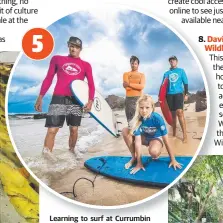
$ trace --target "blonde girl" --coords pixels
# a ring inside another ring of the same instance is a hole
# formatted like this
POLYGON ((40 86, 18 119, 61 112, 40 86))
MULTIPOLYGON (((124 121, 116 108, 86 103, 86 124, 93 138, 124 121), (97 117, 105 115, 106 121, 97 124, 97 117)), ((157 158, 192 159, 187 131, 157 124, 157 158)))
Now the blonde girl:
POLYGON ((163 119, 159 114, 155 112, 155 106, 152 97, 146 94, 139 98, 136 104, 136 110, 135 115, 132 121, 133 123, 131 130, 125 127, 122 131, 124 140, 132 156, 131 160, 125 164, 125 168, 128 169, 136 163, 136 166, 132 169, 130 173, 134 174, 140 170, 145 170, 141 161, 141 146, 143 145, 148 146, 149 153, 153 159, 157 159, 160 155, 164 143, 171 160, 169 167, 173 166, 175 168, 181 168, 181 164, 176 161, 173 153, 168 141, 167 129, 165 123, 163 119))

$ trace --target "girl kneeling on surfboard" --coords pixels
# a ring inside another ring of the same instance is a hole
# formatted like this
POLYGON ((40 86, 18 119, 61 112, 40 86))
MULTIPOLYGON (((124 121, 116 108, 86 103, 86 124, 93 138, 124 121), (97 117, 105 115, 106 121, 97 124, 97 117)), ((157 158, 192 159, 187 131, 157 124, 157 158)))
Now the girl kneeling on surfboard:
POLYGON ((181 168, 181 164, 176 161, 173 153, 168 141, 167 129, 164 121, 162 117, 158 113, 154 112, 155 106, 152 97, 148 95, 142 95, 138 100, 136 106, 136 110, 135 115, 132 121, 133 121, 132 129, 124 128, 122 131, 125 142, 131 153, 132 157, 130 161, 124 165, 127 170, 136 162, 137 162, 136 166, 132 169, 130 173, 134 174, 142 169, 145 170, 141 161, 141 146, 143 145, 148 146, 149 153, 153 159, 159 158, 164 143, 167 150, 171 160, 169 167, 173 166, 175 168, 181 168))

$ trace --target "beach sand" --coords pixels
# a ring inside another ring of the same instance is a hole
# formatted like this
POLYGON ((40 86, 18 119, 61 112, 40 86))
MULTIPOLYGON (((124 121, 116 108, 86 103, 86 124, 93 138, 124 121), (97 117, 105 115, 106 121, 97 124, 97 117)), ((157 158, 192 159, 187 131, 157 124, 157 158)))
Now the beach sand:
MULTIPOLYGON (((84 203, 94 205, 106 206, 123 205, 142 200, 160 191, 160 188, 144 186, 140 186, 118 181, 99 175, 98 175, 94 183, 95 187, 93 188, 91 182, 84 180, 79 180, 75 187, 75 192, 77 196, 74 200, 84 203)), ((96 174, 88 170, 84 166, 84 161, 93 157, 106 155, 129 156, 130 154, 121 135, 118 139, 107 133, 101 142, 90 148, 88 150, 84 155, 78 166, 74 169, 65 174, 58 179, 52 179, 50 187, 59 193, 72 191, 74 182, 79 178, 84 177, 93 180, 96 174)), ((204 129, 206 118, 206 112, 195 112, 195 103, 186 108, 185 115, 188 134, 188 143, 184 144, 182 141, 182 133, 180 130, 179 122, 178 125, 177 136, 174 140, 172 136, 171 138, 172 131, 167 124, 169 131, 168 130, 170 144, 176 156, 193 156, 198 148, 204 129)), ((121 121, 120 128, 121 129, 126 126, 126 119, 124 111, 116 111, 118 121, 121 121)), ((148 150, 144 145, 142 151, 143 155, 148 155, 148 150)), ((167 150, 163 147, 161 156, 168 156, 167 150)), ((73 194, 64 194, 64 196, 74 199, 73 194)), ((156 108, 156 112, 161 113, 160 108, 156 108)))

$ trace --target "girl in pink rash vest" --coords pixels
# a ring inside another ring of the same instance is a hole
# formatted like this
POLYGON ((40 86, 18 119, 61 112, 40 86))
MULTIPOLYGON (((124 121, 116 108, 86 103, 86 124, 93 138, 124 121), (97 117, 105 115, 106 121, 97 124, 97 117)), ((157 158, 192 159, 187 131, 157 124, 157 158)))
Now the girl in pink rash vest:
POLYGON ((52 98, 48 111, 45 125, 48 129, 44 142, 43 153, 44 156, 52 161, 56 161, 56 157, 52 153, 53 148, 56 135, 58 131, 63 125, 66 118, 66 124, 70 127, 69 146, 69 150, 74 153, 74 149, 77 141, 78 135, 78 125, 80 127, 83 110, 86 112, 90 112, 94 98, 95 89, 94 84, 91 65, 87 62, 82 60, 79 56, 82 49, 82 42, 79 38, 75 37, 70 37, 68 42, 69 54, 68 56, 61 56, 57 55, 52 57, 47 75, 42 84, 39 96, 38 97, 35 106, 36 111, 41 112, 42 110, 42 100, 44 96, 50 87, 52 83, 54 76, 57 75, 57 81, 52 98), (86 76, 89 88, 89 99, 87 104, 82 108, 76 100, 71 91, 70 85, 73 80, 84 80, 86 76))

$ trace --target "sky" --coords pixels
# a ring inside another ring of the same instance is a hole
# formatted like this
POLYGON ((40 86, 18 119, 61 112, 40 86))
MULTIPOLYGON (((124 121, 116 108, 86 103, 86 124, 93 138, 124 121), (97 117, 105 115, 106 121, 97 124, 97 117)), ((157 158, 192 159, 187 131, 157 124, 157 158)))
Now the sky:
MULTIPOLYGON (((130 70, 129 58, 133 55, 137 56, 140 60, 139 71, 144 73, 146 77, 146 86, 143 92, 157 97, 164 72, 169 69, 168 57, 172 55, 176 55, 179 61, 178 66, 185 69, 187 75, 189 80, 189 92, 195 92, 204 88, 203 80, 197 64, 192 55, 188 49, 175 33, 158 21, 146 15, 134 11, 108 7, 101 10, 81 11, 62 18, 51 25, 47 28, 53 36, 55 41, 55 46, 53 51, 49 57, 41 61, 35 61, 28 58, 24 55, 21 58, 14 71, 9 91, 9 113, 27 113, 34 112, 33 106, 39 93, 42 82, 46 75, 50 60, 55 55, 68 55, 67 42, 70 36, 78 36, 83 42, 83 48, 80 57, 91 64, 96 88, 104 97, 113 94, 124 97, 125 93, 122 83, 123 73, 130 70)), ((56 81, 56 74, 53 83, 51 87, 45 96, 43 110, 46 112, 56 81)))

